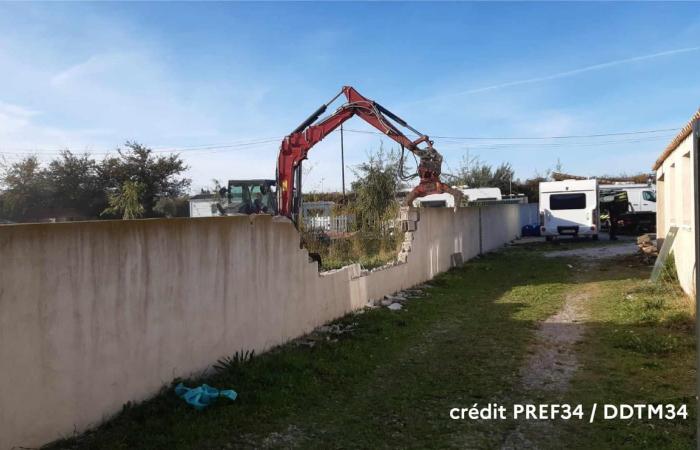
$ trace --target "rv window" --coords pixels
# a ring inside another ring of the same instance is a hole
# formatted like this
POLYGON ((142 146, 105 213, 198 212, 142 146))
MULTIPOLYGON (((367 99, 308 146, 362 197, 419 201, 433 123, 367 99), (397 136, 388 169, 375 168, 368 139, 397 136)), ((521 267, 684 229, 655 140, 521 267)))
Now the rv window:
POLYGON ((443 201, 423 201, 419 204, 423 207, 446 207, 446 201, 442 200, 443 201))
POLYGON ((656 200, 655 193, 652 191, 643 191, 643 199, 647 201, 656 202, 656 200))
POLYGON ((550 195, 550 210, 561 210, 582 209, 586 209, 586 195, 583 193, 574 193, 570 194, 556 194, 550 195))

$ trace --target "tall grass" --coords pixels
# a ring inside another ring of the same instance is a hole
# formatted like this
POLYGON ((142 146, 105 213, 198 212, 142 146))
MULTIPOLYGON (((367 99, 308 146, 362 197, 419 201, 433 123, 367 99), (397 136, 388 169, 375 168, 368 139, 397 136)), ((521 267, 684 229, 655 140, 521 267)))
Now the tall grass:
POLYGON ((325 271, 339 268, 354 263, 359 263, 364 269, 372 269, 396 260, 397 255, 403 239, 403 233, 393 230, 385 233, 356 231, 340 235, 332 236, 326 233, 314 231, 302 232, 305 246, 309 252, 318 255, 321 261, 320 269, 325 271))

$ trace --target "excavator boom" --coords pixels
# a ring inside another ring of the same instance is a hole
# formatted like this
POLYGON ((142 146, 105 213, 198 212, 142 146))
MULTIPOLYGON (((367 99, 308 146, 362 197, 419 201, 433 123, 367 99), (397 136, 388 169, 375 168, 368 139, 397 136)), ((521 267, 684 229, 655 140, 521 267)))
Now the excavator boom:
POLYGON ((442 157, 432 146, 433 142, 425 135, 412 128, 402 119, 379 104, 364 97, 351 86, 344 86, 339 94, 319 108, 282 141, 278 158, 277 173, 277 187, 279 214, 292 218, 298 214, 301 196, 301 162, 306 159, 310 149, 347 120, 356 115, 416 155, 420 160, 418 171, 420 183, 409 195, 407 199, 409 206, 415 198, 435 193, 448 192, 455 196, 455 205, 459 204, 461 192, 451 188, 440 181, 442 157), (341 94, 348 100, 332 114, 318 122, 319 118, 341 94), (409 139, 398 129, 394 122, 420 136, 415 140, 409 139))

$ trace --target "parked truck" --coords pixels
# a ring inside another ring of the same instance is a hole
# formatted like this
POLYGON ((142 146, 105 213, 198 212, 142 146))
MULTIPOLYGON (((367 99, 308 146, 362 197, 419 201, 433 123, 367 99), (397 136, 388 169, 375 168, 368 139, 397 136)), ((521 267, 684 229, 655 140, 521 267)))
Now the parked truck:
POLYGON ((599 221, 598 201, 599 189, 597 180, 591 179, 589 180, 569 180, 546 182, 540 182, 539 190, 540 232, 548 241, 560 236, 585 236, 597 240, 600 226, 599 221))
POLYGON ((656 190, 654 184, 630 184, 617 183, 613 184, 601 184, 599 188, 600 195, 599 206, 602 231, 607 231, 610 226, 609 204, 612 198, 625 198, 624 213, 617 214, 615 225, 619 234, 628 234, 637 235, 656 231, 656 190))
POLYGON ((603 196, 610 192, 623 191, 627 193, 629 204, 629 208, 631 212, 656 212, 656 186, 653 184, 641 184, 619 183, 611 184, 599 184, 600 195, 603 196))

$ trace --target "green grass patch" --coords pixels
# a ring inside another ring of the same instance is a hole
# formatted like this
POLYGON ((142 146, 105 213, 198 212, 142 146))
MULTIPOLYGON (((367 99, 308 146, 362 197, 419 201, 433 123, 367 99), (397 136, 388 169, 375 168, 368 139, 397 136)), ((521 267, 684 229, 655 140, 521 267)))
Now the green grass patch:
POLYGON ((675 287, 665 284, 652 285, 646 279, 649 273, 648 268, 627 268, 628 279, 598 282, 600 293, 593 298, 590 310, 591 316, 586 339, 579 347, 582 366, 574 378, 567 401, 577 401, 589 406, 594 402, 600 404, 688 404, 689 419, 661 420, 638 419, 605 421, 600 419, 593 424, 583 423, 571 423, 563 427, 563 438, 571 448, 625 448, 686 449, 695 446, 695 353, 694 320, 689 300, 675 287))
POLYGON ((364 268, 370 270, 396 260, 405 233, 395 230, 390 232, 367 232, 357 231, 340 235, 331 236, 322 232, 303 232, 303 241, 306 249, 320 258, 320 271, 337 269, 350 264, 358 263, 364 268))

